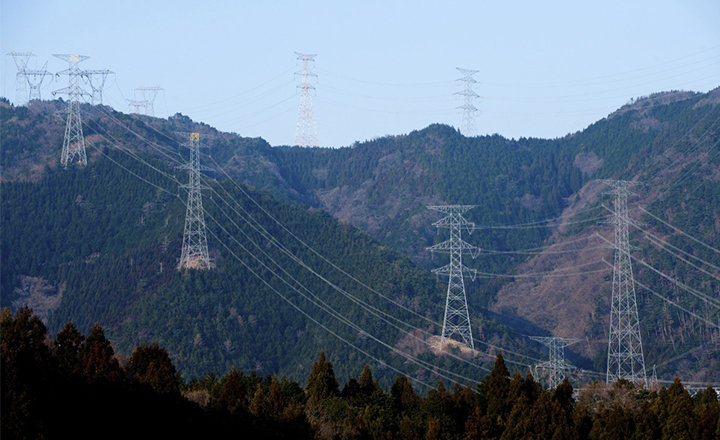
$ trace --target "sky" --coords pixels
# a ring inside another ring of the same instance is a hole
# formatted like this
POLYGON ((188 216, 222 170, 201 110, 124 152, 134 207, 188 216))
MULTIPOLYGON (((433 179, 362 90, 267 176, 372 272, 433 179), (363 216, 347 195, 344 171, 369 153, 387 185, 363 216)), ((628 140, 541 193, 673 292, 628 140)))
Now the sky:
MULTIPOLYGON (((137 87, 161 86, 153 105, 155 117, 167 117, 178 112, 219 129, 249 137, 262 137, 272 145, 294 145, 301 97, 301 65, 295 52, 315 54, 312 101, 319 142, 323 147, 340 147, 387 135, 401 135, 439 122, 463 129, 463 84, 457 67, 476 70, 474 128, 477 135, 499 134, 509 138, 531 137, 554 138, 581 130, 635 98, 666 90, 708 91, 720 86, 720 4, 717 0, 489 1, 374 1, 230 1, 212 0, 196 1, 0 0, 0 46, 2 53, 0 94, 16 103, 16 66, 9 52, 33 52, 29 67, 40 68, 46 61, 52 74, 69 66, 52 54, 79 54, 91 57, 79 65, 86 69, 112 69, 103 90, 104 104, 126 113, 131 111, 127 100, 142 99, 137 87)), ((42 99, 52 99, 52 91, 67 87, 67 75, 43 83, 42 99)))

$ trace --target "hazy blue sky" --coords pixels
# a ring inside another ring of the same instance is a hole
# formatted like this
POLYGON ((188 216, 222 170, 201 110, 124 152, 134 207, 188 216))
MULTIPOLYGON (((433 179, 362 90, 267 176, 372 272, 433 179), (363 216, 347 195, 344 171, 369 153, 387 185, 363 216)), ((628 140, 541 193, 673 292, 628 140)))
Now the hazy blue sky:
MULTIPOLYGON (((670 89, 707 91, 720 85, 720 0, 486 1, 211 1, 0 0, 0 42, 3 55, 11 51, 34 51, 38 66, 46 62, 53 73, 65 69, 67 64, 51 56, 55 53, 75 53, 92 57, 80 65, 88 69, 110 68, 117 73, 106 85, 104 102, 125 113, 136 87, 159 85, 165 90, 155 101, 155 115, 165 117, 179 111, 194 119, 245 136, 261 136, 274 145, 293 144, 300 98, 295 51, 317 54, 315 71, 318 75, 314 105, 321 146, 342 146, 388 134, 403 134, 437 121, 460 127, 462 101, 452 94, 459 91, 457 66, 478 70, 476 92, 484 98, 475 104, 482 112, 475 117, 478 135, 498 133, 508 137, 557 137, 582 129, 636 97, 670 89)), ((15 68, 10 56, 2 56, 2 95, 15 100, 15 68)), ((43 98, 51 98, 51 91, 67 86, 67 76, 43 88, 43 98)))

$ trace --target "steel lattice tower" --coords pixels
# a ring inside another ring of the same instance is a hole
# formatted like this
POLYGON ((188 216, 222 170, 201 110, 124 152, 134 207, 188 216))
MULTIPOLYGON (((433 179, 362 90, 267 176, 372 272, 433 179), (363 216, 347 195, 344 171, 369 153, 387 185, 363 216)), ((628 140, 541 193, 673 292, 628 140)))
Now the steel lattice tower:
POLYGON ((163 89, 159 86, 145 87, 141 86, 135 89, 142 94, 145 105, 145 114, 148 116, 154 116, 154 102, 157 96, 158 92, 163 89))
POLYGON ((53 76, 47 69, 47 61, 41 69, 36 70, 34 69, 25 69, 25 78, 27 82, 29 88, 28 95, 28 102, 35 100, 41 100, 41 95, 40 90, 44 79, 48 76, 52 77, 53 76))
POLYGON ((199 142, 199 133, 190 133, 190 143, 182 145, 190 149, 190 162, 177 168, 188 170, 189 174, 189 183, 180 187, 188 189, 188 198, 181 257, 177 269, 210 269, 212 265, 209 257, 203 208, 201 190, 210 188, 202 184, 200 177, 200 171, 210 169, 201 165, 199 159, 199 149, 206 147, 199 142))
POLYGON ((68 103, 67 120, 62 152, 61 157, 61 163, 66 169, 69 164, 75 161, 82 165, 86 165, 87 161, 84 140, 80 110, 80 99, 91 95, 82 89, 80 85, 81 78, 85 75, 78 66, 79 63, 89 58, 88 56, 69 54, 52 54, 56 57, 71 64, 69 68, 56 75, 67 74, 69 78, 69 86, 63 89, 54 91, 53 95, 61 93, 68 95, 68 103))
POLYGON ((30 101, 29 100, 27 88, 28 79, 27 77, 28 65, 30 58, 36 56, 31 52, 18 52, 12 51, 6 54, 12 56, 17 69, 16 78, 16 94, 15 105, 20 106, 30 101))
POLYGON ((314 58, 317 54, 304 54, 295 52, 303 64, 303 70, 294 74, 302 76, 302 83, 296 87, 301 88, 301 99, 295 137, 295 145, 306 147, 319 146, 317 131, 313 107, 312 92, 315 88, 310 82, 310 77, 318 77, 315 73, 310 70, 310 63, 314 63, 314 58))
POLYGON ((479 249, 462 240, 461 235, 464 228, 471 234, 474 228, 474 223, 469 222, 461 215, 475 207, 472 205, 446 205, 442 206, 428 206, 429 209, 448 214, 448 216, 434 223, 437 228, 450 228, 450 239, 428 248, 432 252, 441 252, 450 254, 450 264, 434 269, 432 273, 449 277, 440 347, 444 347, 445 341, 457 333, 468 347, 474 352, 474 348, 463 274, 468 273, 474 281, 477 271, 464 266, 462 260, 463 254, 470 253, 473 258, 477 256, 479 249))
POLYGON ((629 187, 637 184, 637 182, 606 180, 603 182, 612 187, 611 194, 615 195, 615 213, 610 223, 615 224, 614 259, 612 296, 611 303, 607 369, 606 383, 612 383, 620 379, 625 379, 634 383, 647 383, 641 337, 640 323, 638 313, 631 259, 631 246, 629 242, 629 225, 634 222, 628 217, 627 198, 630 193, 629 187))
POLYGON ((91 101, 93 105, 102 105, 103 101, 103 97, 102 93, 108 74, 116 74, 108 69, 102 69, 100 70, 84 70, 85 75, 88 79, 92 92, 91 101))
POLYGON ((473 136, 477 134, 475 126, 475 116, 478 110, 473 103, 473 101, 480 96, 474 91, 475 84, 478 82, 471 76, 478 72, 478 70, 470 70, 457 67, 456 69, 461 72, 464 76, 456 81, 464 85, 463 90, 454 94, 464 96, 464 105, 457 108, 462 110, 462 133, 466 136, 473 136))
POLYGON ((537 369, 543 369, 548 371, 549 375, 549 389, 554 389, 565 380, 565 371, 567 368, 565 361, 564 348, 579 341, 579 339, 552 337, 529 337, 533 340, 541 343, 549 348, 550 352, 549 360, 535 365, 535 375, 537 378, 537 369))

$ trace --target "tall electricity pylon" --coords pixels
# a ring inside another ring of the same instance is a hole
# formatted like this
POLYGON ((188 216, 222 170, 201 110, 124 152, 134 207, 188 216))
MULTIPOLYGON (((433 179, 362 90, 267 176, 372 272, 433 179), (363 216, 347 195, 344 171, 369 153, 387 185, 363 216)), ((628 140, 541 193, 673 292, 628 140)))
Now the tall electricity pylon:
POLYGON ((181 257, 177 269, 208 269, 213 266, 209 258, 201 190, 210 188, 202 184, 200 177, 200 171, 206 171, 211 169, 200 165, 199 154, 199 148, 207 148, 199 143, 199 133, 190 133, 190 142, 182 145, 190 149, 190 162, 177 168, 188 170, 189 174, 189 183, 180 187, 188 189, 188 198, 181 257))
POLYGON ((92 92, 91 101, 93 105, 103 105, 103 89, 107 78, 109 74, 116 74, 108 69, 102 69, 100 70, 85 70, 84 72, 90 85, 92 92))
POLYGON ((549 360, 535 365, 535 372, 534 374, 537 378, 537 369, 543 369, 549 372, 549 389, 554 389, 565 380, 565 371, 567 368, 565 361, 564 348, 579 341, 579 339, 552 337, 531 337, 529 338, 541 343, 549 348, 550 352, 549 360))
POLYGON ((622 378, 637 384, 647 384, 646 373, 642 346, 640 325, 631 260, 631 246, 629 242, 629 225, 634 222, 628 217, 627 198, 630 193, 629 188, 638 183, 619 180, 605 180, 604 183, 612 187, 611 194, 615 195, 614 216, 609 222, 615 225, 614 258, 612 295, 611 304, 606 383, 612 383, 622 378))
POLYGON ((159 85, 157 86, 145 87, 141 86, 136 88, 136 92, 139 91, 143 97, 143 100, 145 104, 145 114, 148 116, 154 116, 154 102, 156 98, 159 91, 163 90, 159 85))
POLYGON ((6 54, 12 56, 17 69, 16 78, 16 94, 15 105, 20 106, 26 104, 29 100, 27 89, 27 75, 28 65, 30 58, 36 56, 31 52, 20 52, 12 51, 6 54))
POLYGON ((29 87, 28 102, 41 99, 41 87, 44 80, 47 76, 53 77, 52 73, 48 72, 47 67, 47 61, 41 69, 25 69, 25 78, 29 87))
POLYGON ((478 110, 473 103, 473 101, 480 96, 474 91, 475 84, 478 82, 471 76, 479 71, 477 70, 470 70, 457 67, 456 69, 461 72, 464 76, 456 81, 464 85, 463 90, 454 94, 464 96, 464 105, 458 107, 458 109, 462 110, 462 133, 466 136, 474 136, 477 134, 475 126, 475 116, 478 110))
POLYGON ((448 216, 434 223, 437 228, 450 228, 450 239, 446 241, 427 248, 432 252, 450 253, 450 264, 434 269, 432 273, 449 277, 440 347, 442 349, 445 344, 445 340, 450 338, 457 333, 468 347, 474 352, 474 344, 472 335, 463 274, 468 273, 474 281, 477 271, 463 265, 462 256, 468 253, 474 258, 478 255, 479 249, 462 240, 461 236, 463 228, 471 234, 475 226, 474 223, 468 221, 461 215, 476 206, 470 205, 446 205, 442 206, 428 206, 429 209, 448 214, 448 216))
POLYGON ((302 76, 302 83, 296 87, 301 88, 301 99, 296 129, 295 141, 295 145, 305 147, 319 146, 317 131, 314 114, 312 96, 312 91, 316 89, 310 82, 310 77, 318 77, 315 73, 310 70, 310 63, 314 63, 314 58, 317 54, 304 54, 295 52, 303 64, 303 70, 294 74, 302 76))
POLYGON ((61 163, 66 169, 69 164, 75 161, 82 165, 86 165, 87 161, 84 140, 80 110, 80 99, 83 97, 89 97, 91 95, 80 87, 81 78, 85 74, 78 66, 79 63, 89 58, 89 56, 70 54, 52 54, 56 57, 71 64, 69 68, 56 74, 57 75, 67 74, 69 78, 69 86, 63 89, 53 91, 53 96, 60 93, 68 95, 68 103, 67 120, 62 152, 61 157, 61 163))

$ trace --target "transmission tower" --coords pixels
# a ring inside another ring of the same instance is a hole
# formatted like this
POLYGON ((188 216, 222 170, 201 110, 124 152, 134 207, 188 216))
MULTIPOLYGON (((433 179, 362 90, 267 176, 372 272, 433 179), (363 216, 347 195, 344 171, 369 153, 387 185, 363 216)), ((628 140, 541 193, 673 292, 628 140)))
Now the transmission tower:
POLYGON ((143 113, 145 113, 146 106, 146 102, 147 101, 126 99, 130 108, 131 108, 131 113, 140 114, 141 114, 141 109, 143 109, 143 113))
POLYGON ((29 101, 27 89, 27 75, 28 65, 30 58, 36 56, 31 52, 20 52, 12 51, 6 54, 12 56, 17 69, 16 80, 16 94, 15 105, 20 106, 25 104, 29 101))
POLYGON ((69 54, 52 54, 56 57, 71 64, 69 68, 56 74, 57 75, 66 74, 69 78, 69 86, 63 89, 53 91, 53 95, 60 94, 68 94, 68 103, 67 120, 62 152, 61 157, 61 163, 66 169, 69 164, 75 161, 82 165, 86 165, 87 161, 84 140, 80 110, 80 99, 91 95, 80 87, 81 77, 85 75, 78 66, 79 63, 89 58, 88 56, 69 54))
POLYGON ((29 87, 28 102, 41 99, 41 87, 44 80, 47 76, 53 76, 47 69, 47 61, 42 68, 38 70, 34 69, 25 69, 25 78, 29 87))
POLYGON ((463 265, 462 256, 468 253, 474 258, 478 255, 479 249, 462 240, 461 236, 463 228, 472 234, 475 224, 468 221, 461 215, 475 207, 472 205, 446 205, 442 206, 428 206, 428 209, 448 214, 448 216, 434 223, 437 228, 450 228, 450 239, 446 241, 427 248, 432 252, 450 253, 450 264, 434 269, 432 273, 449 277, 440 347, 442 349, 445 344, 445 340, 450 338, 457 333, 468 347, 474 352, 474 348, 469 315, 463 274, 468 273, 474 281, 477 271, 463 265))
POLYGON ((148 116, 154 116, 154 102, 156 98, 159 91, 163 89, 159 86, 145 87, 141 86, 135 89, 137 93, 139 91, 143 98, 145 106, 145 114, 148 116))
POLYGON ((310 70, 310 63, 314 63, 314 58, 317 54, 304 54, 296 52, 298 59, 302 61, 303 67, 301 71, 294 74, 302 76, 302 83, 298 86, 301 90, 301 99, 296 129, 295 141, 295 145, 306 147, 319 146, 312 99, 312 91, 316 89, 310 82, 310 77, 318 77, 315 73, 310 70))
POLYGON ((615 195, 614 216, 609 222, 615 225, 614 258, 612 296, 611 303, 607 369, 606 383, 612 383, 620 379, 625 379, 634 383, 647 383, 634 281, 631 260, 631 246, 629 242, 629 225, 634 222, 628 217, 627 198, 630 193, 629 188, 638 183, 619 180, 605 180, 604 183, 612 187, 611 194, 615 195))
POLYGON ((565 361, 564 348, 579 341, 579 339, 552 337, 529 337, 533 340, 541 343, 549 348, 550 353, 549 360, 535 365, 535 375, 537 378, 537 369, 543 369, 549 372, 549 389, 554 389, 565 380, 565 371, 567 368, 565 361))
POLYGON ((103 69, 99 70, 84 70, 85 75, 88 79, 92 92, 91 101, 93 105, 102 105, 103 101, 103 97, 102 93, 107 77, 111 74, 116 74, 108 69, 103 69))
POLYGON ((464 86, 463 90, 454 94, 464 96, 464 105, 458 107, 458 109, 462 110, 462 133, 466 136, 473 136, 477 134, 475 126, 475 116, 478 110, 473 103, 479 96, 474 90, 475 85, 477 82, 472 76, 479 71, 477 70, 470 70, 457 67, 456 69, 461 72, 464 76, 456 80, 464 86))
POLYGON ((189 171, 189 183, 180 187, 188 189, 188 198, 181 257, 177 269, 210 269, 212 265, 209 257, 203 208, 201 190, 210 188, 202 184, 200 171, 207 171, 211 169, 199 164, 199 148, 207 148, 199 142, 199 133, 190 133, 190 142, 182 145, 190 149, 190 162, 178 168, 189 171))

